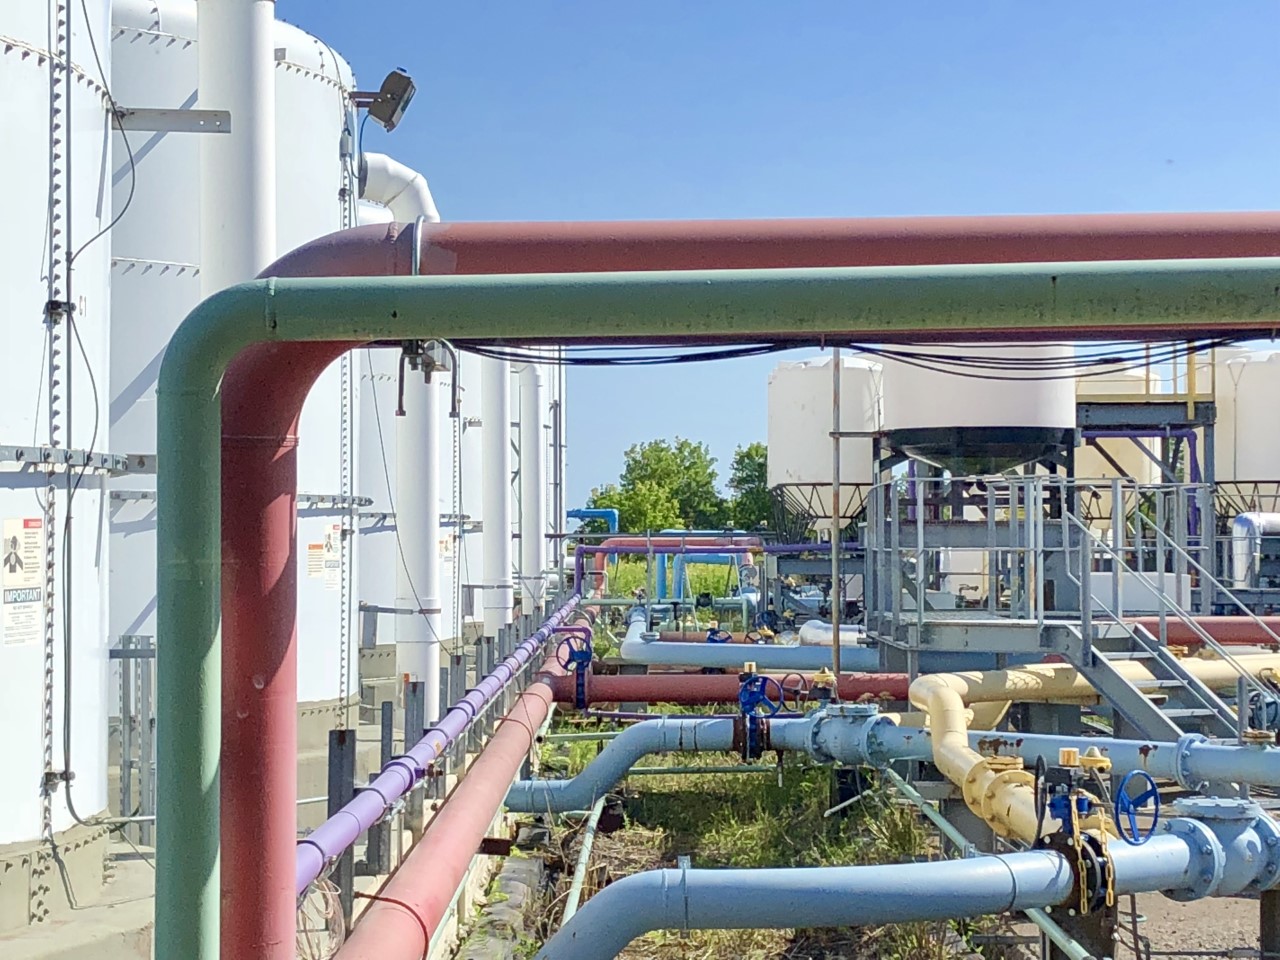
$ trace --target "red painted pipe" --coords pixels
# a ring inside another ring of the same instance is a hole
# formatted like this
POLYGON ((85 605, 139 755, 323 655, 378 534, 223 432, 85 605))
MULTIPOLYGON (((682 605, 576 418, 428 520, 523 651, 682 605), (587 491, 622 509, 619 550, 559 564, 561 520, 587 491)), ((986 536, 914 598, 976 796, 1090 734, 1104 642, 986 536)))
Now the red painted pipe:
MULTIPOLYGON (((294 535, 297 423, 305 393, 330 361, 358 343, 293 343, 251 348, 231 365, 223 382, 225 444, 223 513, 224 755, 221 777, 222 817, 223 957, 232 960, 292 960, 294 948, 293 848, 296 789, 296 651, 294 535)), ((420 273, 480 274, 843 266, 898 264, 1077 261, 1280 256, 1280 213, 1126 215, 656 223, 498 224, 424 225, 420 273)), ((277 261, 262 276, 388 276, 413 274, 414 231, 395 224, 359 227, 312 241, 277 261)))
MULTIPOLYGON (((454 792, 432 819, 422 837, 362 917, 334 960, 419 960, 427 954, 427 939, 434 936, 465 873, 532 745, 533 734, 548 715, 552 698, 550 686, 541 677, 522 694, 454 792)), ((553 677, 563 672, 552 656, 544 665, 544 672, 553 677)))
MULTIPOLYGON (((643 675, 589 675, 586 686, 587 699, 590 704, 631 702, 668 703, 684 706, 737 702, 740 683, 735 675, 669 674, 643 675)), ((839 695, 841 700, 852 702, 865 699, 906 700, 909 681, 906 674, 848 673, 839 677, 839 695)), ((558 703, 573 705, 576 700, 575 677, 562 675, 551 680, 551 688, 558 703)), ((774 679, 792 686, 797 685, 796 676, 802 676, 807 688, 812 686, 812 674, 773 675, 774 679)))
MULTIPOLYGON (((1194 618, 1197 624, 1221 645, 1273 645, 1277 641, 1254 621, 1246 616, 1200 616, 1194 618)), ((1166 621, 1168 643, 1180 646, 1193 646, 1202 643, 1202 639, 1189 625, 1174 617, 1169 617, 1166 621)), ((1140 624, 1155 636, 1159 636, 1159 617, 1148 617, 1126 618, 1132 623, 1140 624)), ((1260 617, 1268 628, 1280 636, 1280 617, 1260 617)))

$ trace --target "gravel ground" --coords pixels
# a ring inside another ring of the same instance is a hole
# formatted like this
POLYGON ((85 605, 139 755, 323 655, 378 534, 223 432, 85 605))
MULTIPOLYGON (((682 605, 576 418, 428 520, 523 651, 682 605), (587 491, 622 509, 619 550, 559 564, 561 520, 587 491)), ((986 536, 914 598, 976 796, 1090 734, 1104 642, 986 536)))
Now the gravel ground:
MULTIPOLYGON (((1213 898, 1181 903, 1158 894, 1148 894, 1137 897, 1139 914, 1148 919, 1139 925, 1139 932, 1150 941, 1153 960, 1189 960, 1206 957, 1258 957, 1259 903, 1256 899, 1213 898)), ((1125 908, 1126 928, 1122 933, 1122 943, 1132 944, 1131 928, 1128 924, 1128 912, 1125 908)), ((1122 948, 1118 960, 1132 955, 1132 951, 1122 948)))

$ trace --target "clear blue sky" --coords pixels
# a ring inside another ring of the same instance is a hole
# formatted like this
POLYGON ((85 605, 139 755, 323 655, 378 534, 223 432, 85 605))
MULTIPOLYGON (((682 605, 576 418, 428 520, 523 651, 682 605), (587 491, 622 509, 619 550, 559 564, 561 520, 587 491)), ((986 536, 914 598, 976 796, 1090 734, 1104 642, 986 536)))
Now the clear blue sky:
MULTIPOLYGON (((1280 4, 1272 0, 1138 0, 1094 2, 916 0, 625 2, 424 2, 420 0, 280 0, 277 14, 323 37, 348 59, 366 86, 399 65, 415 76, 419 93, 402 126, 389 136, 371 128, 366 142, 424 172, 446 220, 635 219, 1249 209, 1280 208, 1280 4)), ((618 478, 622 451, 630 442, 678 434, 708 441, 725 469, 736 445, 765 438, 765 380, 776 359, 652 371, 570 372, 570 501, 579 504, 593 486, 618 478)))

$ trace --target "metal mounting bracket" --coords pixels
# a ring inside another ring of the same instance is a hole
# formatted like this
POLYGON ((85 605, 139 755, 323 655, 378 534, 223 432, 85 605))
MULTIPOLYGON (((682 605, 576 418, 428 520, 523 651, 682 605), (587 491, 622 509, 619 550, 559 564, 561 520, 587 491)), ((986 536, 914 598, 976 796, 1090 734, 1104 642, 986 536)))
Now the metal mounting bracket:
POLYGON ((142 108, 118 108, 114 114, 115 126, 122 131, 134 131, 172 133, 229 133, 231 129, 231 112, 226 110, 142 108))

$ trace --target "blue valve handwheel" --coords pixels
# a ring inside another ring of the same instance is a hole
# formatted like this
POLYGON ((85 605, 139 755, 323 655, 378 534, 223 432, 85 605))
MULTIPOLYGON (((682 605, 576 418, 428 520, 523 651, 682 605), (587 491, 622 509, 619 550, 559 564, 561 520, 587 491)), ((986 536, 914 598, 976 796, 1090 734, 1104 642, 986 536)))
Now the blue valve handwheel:
POLYGON ((778 713, 781 708, 784 695, 782 686, 774 678, 766 676, 757 676, 744 681, 739 693, 739 704, 741 712, 746 715, 772 716, 778 713))
POLYGON ((567 671, 570 669, 571 665, 588 662, 591 655, 591 646, 581 638, 574 635, 561 640, 556 649, 556 659, 560 666, 567 671))
POLYGON ((1116 827, 1121 838, 1127 843, 1135 846, 1144 844, 1153 836, 1159 821, 1160 799, 1156 783, 1150 774, 1142 770, 1132 770, 1123 777, 1116 789, 1114 808, 1116 827), (1151 823, 1145 832, 1140 829, 1137 820, 1138 814, 1145 813, 1149 804, 1152 816, 1151 823), (1129 784, 1136 779, 1141 780, 1145 788, 1136 796, 1129 796, 1129 784))

